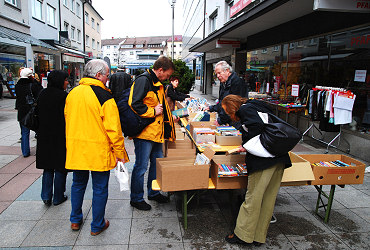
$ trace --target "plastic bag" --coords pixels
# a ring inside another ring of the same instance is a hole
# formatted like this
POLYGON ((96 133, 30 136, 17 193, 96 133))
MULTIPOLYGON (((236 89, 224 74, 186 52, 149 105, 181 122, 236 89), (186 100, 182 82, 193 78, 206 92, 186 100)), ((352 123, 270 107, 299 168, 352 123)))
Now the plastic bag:
POLYGON ((271 158, 275 157, 275 156, 269 153, 264 147, 261 143, 260 136, 261 135, 257 135, 246 142, 243 146, 248 152, 256 156, 261 157, 267 158, 271 158))
POLYGON ((117 180, 120 185, 120 191, 129 191, 130 189, 130 180, 128 171, 127 167, 123 163, 119 161, 116 166, 114 170, 115 175, 117 180))

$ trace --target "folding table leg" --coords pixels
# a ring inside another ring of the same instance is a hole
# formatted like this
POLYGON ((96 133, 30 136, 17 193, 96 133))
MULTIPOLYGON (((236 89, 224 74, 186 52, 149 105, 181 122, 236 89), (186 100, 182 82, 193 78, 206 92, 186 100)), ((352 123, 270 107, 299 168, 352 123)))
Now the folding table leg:
POLYGON ((322 190, 322 185, 319 187, 315 185, 314 187, 315 187, 318 192, 318 197, 315 211, 317 215, 323 219, 326 224, 329 220, 329 218, 333 201, 334 197, 335 189, 335 185, 331 185, 329 196, 322 190), (325 214, 325 215, 323 218, 318 212, 319 208, 324 208, 325 214), (328 204, 324 204, 324 202, 322 199, 321 195, 325 196, 328 200, 328 204), (320 207, 320 200, 322 204, 320 207))
POLYGON ((184 228, 186 231, 187 227, 187 202, 188 204, 187 197, 187 191, 183 191, 183 220, 184 228))

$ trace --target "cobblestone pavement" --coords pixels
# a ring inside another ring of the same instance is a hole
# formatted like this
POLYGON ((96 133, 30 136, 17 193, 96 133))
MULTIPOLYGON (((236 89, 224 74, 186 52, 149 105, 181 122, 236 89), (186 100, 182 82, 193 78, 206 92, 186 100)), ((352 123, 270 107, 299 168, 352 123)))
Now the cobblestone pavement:
MULTIPOLYGON (((249 247, 235 246, 225 243, 224 236, 232 230, 234 218, 238 208, 238 198, 242 195, 241 191, 214 190, 202 193, 198 203, 194 200, 188 204, 188 229, 184 230, 182 223, 181 202, 181 195, 176 193, 170 196, 170 203, 162 205, 149 201, 153 208, 149 211, 139 211, 129 206, 129 192, 120 192, 112 171, 109 185, 109 197, 106 210, 106 218, 110 220, 110 227, 98 236, 92 237, 90 233, 92 192, 90 183, 87 189, 83 206, 84 222, 81 231, 71 231, 69 217, 71 206, 69 200, 61 205, 46 207, 40 197, 42 171, 35 169, 35 150, 36 140, 31 132, 31 157, 23 158, 20 149, 20 130, 14 109, 14 99, 0 99, 0 248, 43 249, 241 249, 249 247)), ((318 193, 313 186, 282 187, 279 192, 274 212, 278 221, 270 226, 266 243, 257 249, 370 249, 369 233, 370 229, 370 175, 365 173, 364 183, 360 185, 347 185, 343 188, 337 187, 329 223, 325 223, 314 212, 318 193)), ((310 145, 306 143, 299 143, 293 151, 300 154, 324 153, 324 149, 319 145, 310 145)), ((125 142, 131 161, 128 165, 131 170, 135 158, 133 142, 127 139, 125 142)), ((70 198, 70 189, 73 175, 69 174, 67 180, 67 194, 70 198)), ((193 90, 192 95, 213 99, 193 90)), ((329 190, 330 186, 324 186, 325 190, 329 190)))

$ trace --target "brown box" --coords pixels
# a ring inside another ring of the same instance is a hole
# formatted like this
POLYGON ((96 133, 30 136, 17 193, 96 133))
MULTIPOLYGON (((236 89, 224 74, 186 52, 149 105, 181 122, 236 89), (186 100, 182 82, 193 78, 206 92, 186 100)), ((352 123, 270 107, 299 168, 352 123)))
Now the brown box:
MULTIPOLYGON (((215 185, 216 189, 233 189, 246 188, 248 181, 247 176, 234 176, 218 177, 218 168, 217 164, 230 164, 245 163, 245 155, 229 155, 227 156, 214 156, 212 160, 211 167, 211 176, 212 180, 215 185)), ((293 165, 289 168, 285 169, 282 179, 281 186, 304 185, 308 185, 309 181, 314 180, 314 176, 310 167, 310 163, 297 155, 291 152, 289 152, 290 157, 293 165)))
POLYGON ((173 142, 168 141, 168 147, 169 149, 182 148, 184 149, 189 148, 194 148, 194 144, 191 140, 185 139, 187 140, 177 140, 173 142))
POLYGON ((190 135, 193 135, 193 132, 194 128, 211 128, 212 125, 214 125, 214 123, 209 121, 199 121, 195 122, 189 122, 190 126, 190 135))
POLYGON ((168 148, 167 151, 167 156, 177 156, 188 157, 192 157, 196 155, 196 149, 194 148, 168 148))
MULTIPOLYGON (((156 158, 156 168, 157 180, 160 187, 162 191, 167 192, 180 191, 187 190, 208 189, 209 181, 209 164, 199 165, 194 165, 195 159, 195 155, 192 157, 178 157, 156 158)), ((214 153, 211 149, 210 151, 205 152, 207 157, 212 158, 214 153)))
POLYGON ((317 163, 321 161, 323 162, 339 160, 351 166, 348 167, 326 167, 312 166, 313 173, 316 179, 311 182, 311 185, 332 185, 355 184, 362 184, 364 176, 365 168, 365 164, 348 156, 336 154, 314 154, 310 155, 307 154, 303 155, 298 155, 311 163, 317 163))
POLYGON ((216 144, 217 144, 221 146, 228 146, 241 145, 242 143, 242 136, 222 136, 216 135, 216 144))

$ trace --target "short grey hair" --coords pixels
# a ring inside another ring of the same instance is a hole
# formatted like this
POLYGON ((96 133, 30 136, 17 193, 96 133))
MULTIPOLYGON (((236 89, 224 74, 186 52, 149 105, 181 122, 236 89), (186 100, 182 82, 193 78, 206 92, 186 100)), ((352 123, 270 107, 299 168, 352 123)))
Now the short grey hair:
POLYGON ((231 74, 233 71, 232 67, 225 61, 219 61, 215 66, 215 68, 219 66, 221 66, 221 68, 224 72, 225 71, 228 69, 231 74))
POLYGON ((85 77, 95 77, 98 72, 99 74, 99 71, 102 75, 106 75, 109 69, 108 70, 108 65, 104 60, 98 59, 94 59, 90 61, 85 65, 84 74, 85 77))

